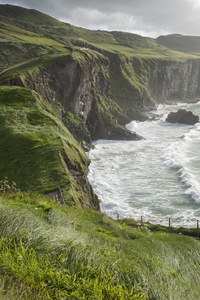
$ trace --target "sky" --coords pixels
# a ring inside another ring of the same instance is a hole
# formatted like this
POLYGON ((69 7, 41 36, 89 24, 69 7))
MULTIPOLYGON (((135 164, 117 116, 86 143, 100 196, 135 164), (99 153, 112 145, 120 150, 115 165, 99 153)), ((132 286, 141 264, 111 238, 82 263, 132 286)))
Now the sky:
POLYGON ((11 4, 35 9, 47 14, 59 20, 73 25, 95 30, 100 30, 113 31, 113 30, 130 32, 155 38, 161 35, 173 34, 176 33, 186 35, 200 35, 200 0, 109 0, 36 0, 12 0, 4 1, 0 0, 0 4, 11 4))

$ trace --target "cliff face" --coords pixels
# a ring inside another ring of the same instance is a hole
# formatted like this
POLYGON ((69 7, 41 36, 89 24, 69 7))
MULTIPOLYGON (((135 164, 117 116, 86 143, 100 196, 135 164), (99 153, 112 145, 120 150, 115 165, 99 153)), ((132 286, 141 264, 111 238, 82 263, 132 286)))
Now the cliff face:
POLYGON ((139 139, 140 137, 135 134, 130 132, 123 126, 133 119, 144 121, 146 118, 145 113, 150 110, 156 108, 155 103, 167 103, 171 101, 185 101, 198 98, 200 94, 200 60, 191 59, 183 61, 146 59, 138 58, 129 58, 124 55, 105 55, 86 49, 74 51, 70 54, 58 55, 50 59, 48 63, 44 60, 38 67, 38 63, 33 68, 20 72, 16 75, 5 82, 10 85, 20 85, 27 87, 36 91, 52 105, 55 109, 59 110, 59 117, 74 136, 82 145, 91 143, 92 140, 99 139, 139 139))
MULTIPOLYGON (((25 78, 23 82, 25 86, 35 90, 51 103, 53 106, 55 101, 59 101, 63 107, 60 111, 60 119, 62 119, 64 123, 69 111, 79 117, 80 125, 82 122, 82 128, 74 128, 73 124, 68 124, 69 129, 73 131, 78 140, 82 138, 87 142, 91 142, 91 135, 95 137, 96 124, 93 124, 92 131, 90 135, 88 133, 85 129, 83 124, 86 124, 90 113, 93 108, 93 96, 94 90, 99 97, 103 92, 107 92, 108 81, 102 76, 98 76, 97 66, 95 62, 90 62, 83 64, 69 56, 67 56, 57 60, 51 66, 43 68, 36 74, 30 74, 25 78)), ((102 62, 102 67, 106 74, 107 63, 106 61, 102 62)))
POLYGON ((79 116, 86 122, 92 106, 93 97, 92 93, 93 89, 98 95, 107 94, 107 88, 109 83, 108 78, 106 78, 108 66, 108 61, 104 60, 101 65, 102 72, 104 76, 101 74, 101 70, 98 70, 99 65, 94 61, 89 61, 82 64, 77 60, 73 59, 72 57, 66 56, 62 60, 58 60, 49 67, 42 69, 38 74, 30 75, 24 80, 24 84, 30 88, 36 90, 45 98, 49 100, 51 103, 56 100, 60 100, 63 105, 66 109, 79 116))
POLYGON ((102 54, 91 53, 89 49, 82 51, 75 51, 71 54, 56 56, 50 63, 43 62, 38 68, 38 64, 30 69, 21 72, 16 76, 10 78, 6 83, 10 85, 20 85, 35 90, 53 106, 55 106, 60 102, 60 118, 66 126, 73 134, 79 142, 91 143, 92 140, 104 138, 105 139, 140 139, 140 137, 126 129, 122 124, 128 123, 130 119, 122 110, 112 98, 110 91, 110 78, 109 74, 110 68, 110 60, 102 54), (120 121, 125 119, 125 123, 120 121))
MULTIPOLYGON (((130 58, 124 55, 115 55, 115 57, 111 58, 110 69, 111 89, 113 97, 124 113, 128 119, 129 123, 133 119, 145 120, 144 114, 147 110, 151 109, 155 109, 154 99, 151 97, 149 89, 149 78, 150 64, 145 59, 135 58, 130 58)), ((127 118, 121 121, 127 123, 127 118)))
POLYGON ((134 58, 130 59, 126 57, 121 57, 123 58, 112 60, 110 66, 111 84, 111 88, 114 98, 126 116, 132 119, 140 120, 142 121, 146 119, 145 114, 148 110, 155 109, 157 103, 170 103, 170 101, 186 101, 197 100, 200 95, 200 60, 196 59, 181 60, 183 61, 150 59, 134 58))
POLYGON ((158 102, 162 101, 171 100, 183 100, 194 99, 200 95, 200 60, 188 60, 184 62, 179 62, 167 61, 158 63, 156 66, 150 69, 149 78, 149 90, 152 97, 158 102))

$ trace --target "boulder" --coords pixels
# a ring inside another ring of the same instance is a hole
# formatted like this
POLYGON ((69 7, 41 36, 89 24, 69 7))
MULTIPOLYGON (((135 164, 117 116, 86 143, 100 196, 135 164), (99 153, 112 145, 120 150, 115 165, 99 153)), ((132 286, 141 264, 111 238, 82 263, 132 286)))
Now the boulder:
POLYGON ((167 116, 166 121, 172 123, 179 123, 183 124, 192 125, 197 124, 195 123, 199 122, 199 117, 195 115, 190 111, 187 111, 183 109, 181 109, 176 112, 172 112, 167 116))

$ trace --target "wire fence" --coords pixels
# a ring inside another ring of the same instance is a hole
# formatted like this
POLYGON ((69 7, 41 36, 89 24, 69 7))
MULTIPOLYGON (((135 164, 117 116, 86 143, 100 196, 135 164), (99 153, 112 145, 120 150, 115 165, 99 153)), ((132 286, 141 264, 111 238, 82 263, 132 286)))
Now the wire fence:
MULTIPOLYGON (((199 220, 196 220, 196 227, 192 228, 185 228, 186 231, 187 229, 188 231, 187 233, 189 233, 189 229, 190 230, 192 230, 192 233, 194 233, 194 234, 187 234, 188 235, 190 235, 195 236, 193 235, 196 234, 195 235, 198 240, 200 236, 199 227, 199 220)), ((166 227, 168 232, 175 232, 179 229, 176 227, 172 227, 172 221, 171 223, 172 219, 170 218, 168 218, 168 226, 161 225, 165 227, 166 227), (174 230, 175 229, 177 230, 174 230)), ((150 222, 144 222, 143 216, 142 215, 139 221, 136 221, 136 224, 140 226, 142 229, 142 227, 146 227, 146 225, 150 222)), ((120 216, 118 212, 117 215, 117 221, 120 221, 120 216)), ((178 227, 180 228, 184 228, 185 227, 178 227)), ((185 231, 183 230, 182 230, 183 232, 185 231)))

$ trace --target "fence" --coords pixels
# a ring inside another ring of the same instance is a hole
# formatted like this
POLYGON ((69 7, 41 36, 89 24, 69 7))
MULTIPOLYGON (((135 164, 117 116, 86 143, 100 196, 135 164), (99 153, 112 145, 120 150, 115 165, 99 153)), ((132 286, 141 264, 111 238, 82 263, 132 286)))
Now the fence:
MULTIPOLYGON (((196 238, 199 239, 199 220, 197 220, 196 229, 196 238)), ((168 228, 168 232, 172 232, 171 219, 172 218, 168 218, 168 227, 166 226, 168 228)), ((140 227, 144 227, 143 215, 142 217, 141 215, 140 223, 140 227)), ((119 213, 117 213, 117 219, 119 222, 120 218, 119 213)), ((194 229, 195 231, 195 228, 191 228, 194 229)), ((186 227, 185 229, 187 229, 186 227)))

